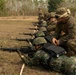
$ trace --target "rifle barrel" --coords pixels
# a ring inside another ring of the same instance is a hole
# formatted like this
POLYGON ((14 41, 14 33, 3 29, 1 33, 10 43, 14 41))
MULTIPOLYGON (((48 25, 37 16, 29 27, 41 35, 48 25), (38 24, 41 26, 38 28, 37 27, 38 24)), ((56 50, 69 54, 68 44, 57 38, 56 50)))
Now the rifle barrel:
POLYGON ((32 33, 22 33, 25 35, 35 35, 32 33))
POLYGON ((27 41, 27 39, 16 39, 14 40, 21 41, 27 41))
POLYGON ((0 50, 9 51, 17 51, 17 48, 5 48, 1 47, 0 50))
POLYGON ((28 43, 28 40, 31 41, 33 39, 29 38, 31 39, 21 39, 17 38, 18 39, 14 39, 12 40, 23 41, 27 41, 28 43))
POLYGON ((28 28, 31 30, 40 30, 37 28, 28 28))

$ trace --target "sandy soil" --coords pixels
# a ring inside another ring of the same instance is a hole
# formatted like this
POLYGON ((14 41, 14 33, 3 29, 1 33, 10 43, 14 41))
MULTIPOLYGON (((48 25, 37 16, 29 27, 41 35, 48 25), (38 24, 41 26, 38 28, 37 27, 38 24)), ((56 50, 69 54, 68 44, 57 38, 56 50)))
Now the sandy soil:
MULTIPOLYGON (((37 22, 37 16, 32 16, 18 17, 12 16, 14 17, 0 17, 0 46, 7 47, 14 47, 27 46, 28 44, 28 43, 23 41, 21 42, 15 40, 11 40, 9 39, 13 39, 17 37, 20 38, 31 38, 31 36, 27 35, 20 35, 19 33, 25 32, 29 33, 33 33, 34 32, 33 30, 29 30, 28 28, 32 28, 36 26, 32 25, 36 22, 37 22)), ((15 52, 1 51, 0 49, 0 75, 19 75, 21 67, 22 67, 23 62, 20 58, 18 54, 15 52)), ((37 67, 29 67, 25 65, 25 67, 22 75, 45 75, 43 74, 48 75, 59 75, 58 73, 45 70, 45 69, 37 67)))

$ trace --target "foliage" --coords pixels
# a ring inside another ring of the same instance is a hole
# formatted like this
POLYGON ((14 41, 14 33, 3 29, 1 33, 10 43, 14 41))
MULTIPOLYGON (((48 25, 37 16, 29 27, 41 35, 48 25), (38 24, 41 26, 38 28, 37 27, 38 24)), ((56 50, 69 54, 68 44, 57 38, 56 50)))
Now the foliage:
POLYGON ((48 12, 55 11, 59 6, 62 1, 63 3, 63 0, 49 0, 48 3, 48 12))
POLYGON ((72 7, 69 9, 73 12, 76 12, 76 8, 72 7))
POLYGON ((0 11, 3 11, 5 7, 5 0, 0 0, 0 11))
POLYGON ((0 0, 0 15, 4 15, 3 11, 5 11, 5 0, 0 0))
POLYGON ((76 8, 74 7, 70 7, 71 13, 72 11, 72 16, 74 16, 75 18, 76 14, 76 8))

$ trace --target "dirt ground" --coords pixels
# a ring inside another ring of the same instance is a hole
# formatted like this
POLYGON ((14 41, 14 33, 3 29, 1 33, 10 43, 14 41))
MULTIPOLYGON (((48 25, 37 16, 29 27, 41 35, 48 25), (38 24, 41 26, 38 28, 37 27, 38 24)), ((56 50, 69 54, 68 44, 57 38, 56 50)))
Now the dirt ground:
MULTIPOLYGON (((37 22, 37 16, 32 16, 20 17, 22 16, 18 17, 12 16, 14 17, 0 17, 0 46, 5 47, 17 47, 24 46, 28 46, 28 43, 23 41, 21 42, 14 40, 10 40, 16 38, 16 37, 21 38, 31 38, 31 36, 27 35, 20 35, 20 33, 27 32, 27 33, 31 33, 35 32, 33 30, 29 30, 28 28, 32 28, 36 27, 34 25, 35 22, 37 22)), ((23 62, 20 58, 18 54, 16 52, 12 52, 4 51, 0 50, 0 75, 19 75, 23 62)), ((43 74, 48 75, 59 75, 58 73, 45 70, 45 69, 37 67, 29 67, 25 65, 23 72, 23 74, 21 75, 45 75, 43 74)))

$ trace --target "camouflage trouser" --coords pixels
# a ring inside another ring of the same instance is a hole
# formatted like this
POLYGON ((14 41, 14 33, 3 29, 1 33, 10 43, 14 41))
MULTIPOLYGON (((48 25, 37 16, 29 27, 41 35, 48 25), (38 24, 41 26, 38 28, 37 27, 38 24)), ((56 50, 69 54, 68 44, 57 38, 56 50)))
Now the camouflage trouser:
POLYGON ((76 56, 71 56, 73 57, 70 57, 62 62, 62 67, 61 65, 62 70, 61 68, 62 73, 64 73, 66 75, 76 75, 76 56))
POLYGON ((36 64, 37 62, 38 64, 39 59, 44 65, 48 64, 48 65, 52 70, 63 73, 65 75, 76 75, 76 56, 68 57, 64 55, 61 56, 57 58, 50 58, 50 55, 44 51, 42 50, 38 51, 35 53, 35 54, 34 58, 33 58, 36 64), (49 63, 46 62, 49 60, 49 63))
POLYGON ((68 48, 76 54, 76 39, 70 39, 67 43, 68 48))
POLYGON ((26 64, 31 66, 32 65, 39 65, 40 64, 39 61, 40 61, 45 65, 47 64, 48 58, 49 60, 49 65, 48 65, 52 70, 63 73, 65 75, 76 75, 76 56, 68 57, 64 55, 61 56, 57 58, 53 58, 49 59, 50 55, 47 53, 41 50, 39 51, 37 51, 34 56, 31 60, 24 58, 22 58, 25 63, 26 64))
POLYGON ((50 66, 52 70, 59 72, 61 72, 62 67, 60 66, 62 66, 62 62, 65 61, 67 61, 65 60, 69 58, 68 57, 64 55, 61 56, 57 58, 52 58, 49 63, 49 67, 50 66))
POLYGON ((36 63, 38 63, 38 65, 40 61, 43 65, 47 66, 45 65, 48 65, 49 68, 55 71, 60 72, 61 72, 62 66, 61 68, 62 64, 62 63, 65 59, 65 62, 67 58, 68 60, 68 57, 64 55, 59 57, 59 58, 52 57, 51 58, 49 54, 42 50, 40 50, 36 52, 33 58, 33 62, 36 63))

